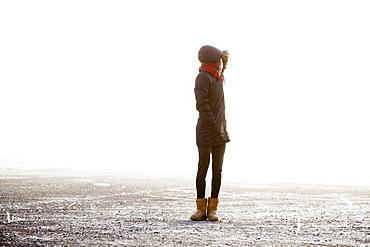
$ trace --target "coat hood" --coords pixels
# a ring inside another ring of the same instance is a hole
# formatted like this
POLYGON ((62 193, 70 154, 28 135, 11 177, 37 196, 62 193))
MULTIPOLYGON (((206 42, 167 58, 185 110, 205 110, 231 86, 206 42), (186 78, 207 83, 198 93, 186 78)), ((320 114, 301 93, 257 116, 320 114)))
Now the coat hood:
POLYGON ((218 49, 214 47, 209 45, 204 45, 206 46, 201 47, 198 53, 198 58, 201 63, 215 63, 220 61, 221 56, 222 52, 218 49))

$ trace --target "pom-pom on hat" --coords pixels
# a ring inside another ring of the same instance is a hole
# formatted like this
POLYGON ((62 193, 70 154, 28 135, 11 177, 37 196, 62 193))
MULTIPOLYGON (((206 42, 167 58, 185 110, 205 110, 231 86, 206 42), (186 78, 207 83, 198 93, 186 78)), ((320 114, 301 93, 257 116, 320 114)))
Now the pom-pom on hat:
POLYGON ((220 61, 221 56, 222 52, 218 49, 214 47, 209 45, 204 45, 206 46, 201 47, 198 53, 198 58, 200 62, 205 63, 215 63, 220 61))

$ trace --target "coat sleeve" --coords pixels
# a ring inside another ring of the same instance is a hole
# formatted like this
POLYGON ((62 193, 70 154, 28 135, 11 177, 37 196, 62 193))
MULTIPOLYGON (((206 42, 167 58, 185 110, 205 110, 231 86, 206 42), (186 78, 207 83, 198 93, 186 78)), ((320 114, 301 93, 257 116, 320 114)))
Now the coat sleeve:
POLYGON ((208 76, 202 73, 200 73, 197 77, 196 79, 194 93, 195 91, 196 103, 196 107, 199 112, 199 115, 202 120, 206 123, 211 126, 213 126, 216 122, 215 118, 209 103, 209 102, 210 80, 208 76))

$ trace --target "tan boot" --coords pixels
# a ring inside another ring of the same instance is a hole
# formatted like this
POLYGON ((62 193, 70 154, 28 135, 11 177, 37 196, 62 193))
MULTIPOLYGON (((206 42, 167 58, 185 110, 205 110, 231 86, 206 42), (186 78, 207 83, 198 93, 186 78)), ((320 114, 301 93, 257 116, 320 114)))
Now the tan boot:
POLYGON ((189 218, 192 220, 206 220, 207 216, 206 218, 207 201, 207 198, 199 198, 201 199, 196 199, 197 211, 189 218))
POLYGON ((220 221, 220 219, 218 215, 217 216, 217 212, 219 200, 220 199, 214 198, 209 197, 208 200, 207 216, 208 220, 213 221, 220 221))

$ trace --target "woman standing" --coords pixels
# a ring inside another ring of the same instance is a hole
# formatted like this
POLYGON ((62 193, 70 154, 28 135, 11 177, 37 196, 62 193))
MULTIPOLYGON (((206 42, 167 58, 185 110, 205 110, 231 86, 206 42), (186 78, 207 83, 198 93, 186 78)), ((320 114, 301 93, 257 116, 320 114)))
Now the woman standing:
POLYGON ((223 73, 226 67, 229 56, 228 51, 221 51, 213 46, 205 45, 199 51, 198 58, 201 63, 198 75, 195 82, 195 87, 196 107, 199 113, 198 123, 196 129, 196 142, 198 147, 199 157, 198 168, 196 180, 197 199, 196 200, 197 211, 189 218, 193 220, 206 220, 219 221, 220 219, 217 214, 217 210, 219 201, 218 197, 220 189, 221 183, 223 159, 225 150, 226 143, 230 141, 226 128, 224 93, 223 89, 224 79, 223 73), (211 197, 205 199, 206 181, 206 177, 210 161, 211 153, 212 155, 212 174, 211 197))

